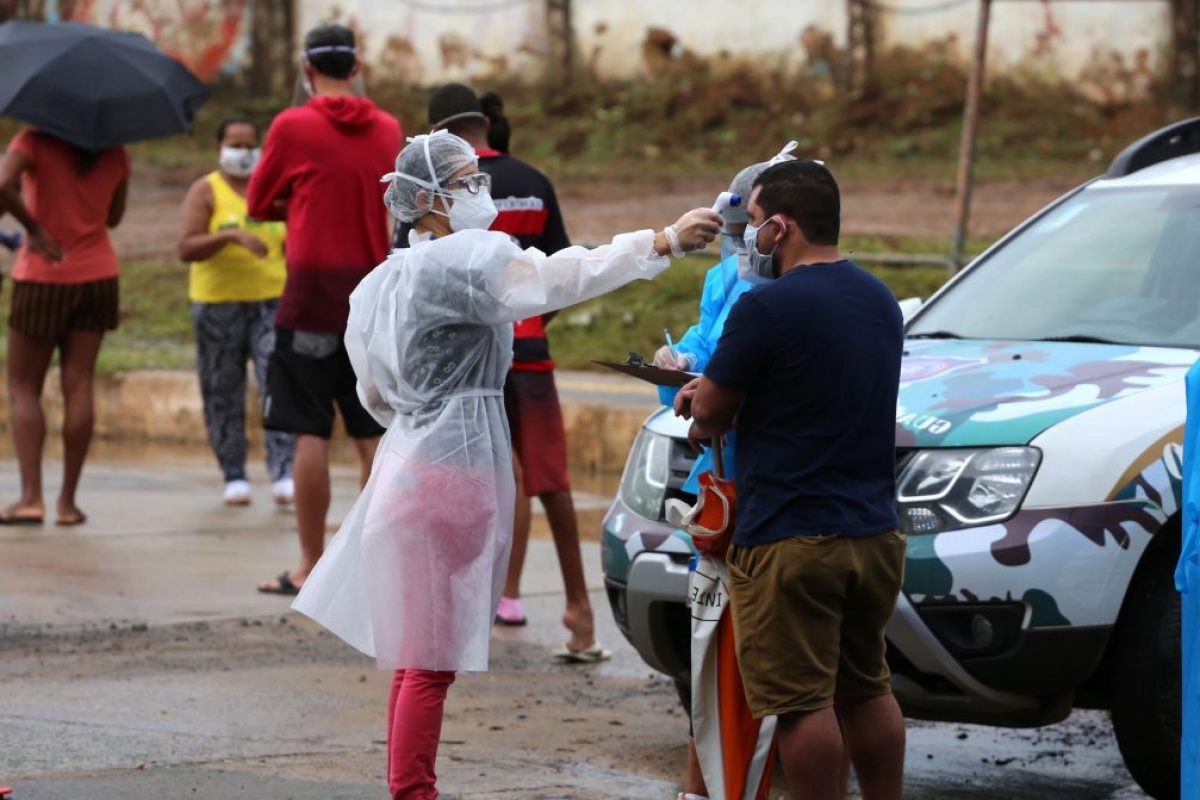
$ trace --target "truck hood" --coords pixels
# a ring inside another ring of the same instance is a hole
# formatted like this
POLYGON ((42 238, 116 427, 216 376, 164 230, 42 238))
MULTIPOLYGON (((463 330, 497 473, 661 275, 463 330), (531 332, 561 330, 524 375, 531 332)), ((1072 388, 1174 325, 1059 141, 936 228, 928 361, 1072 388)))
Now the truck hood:
POLYGON ((897 447, 906 448, 1027 444, 1041 432, 1070 417, 1170 382, 1181 382, 1198 355, 1194 350, 1101 344, 981 340, 907 340, 902 364, 897 412, 897 447))

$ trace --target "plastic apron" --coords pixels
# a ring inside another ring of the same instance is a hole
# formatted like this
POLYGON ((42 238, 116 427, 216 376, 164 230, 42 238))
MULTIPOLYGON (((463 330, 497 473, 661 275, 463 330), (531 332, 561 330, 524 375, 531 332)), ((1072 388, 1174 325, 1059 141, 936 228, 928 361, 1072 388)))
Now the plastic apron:
POLYGON ((700 766, 710 797, 731 800, 764 800, 768 796, 775 757, 776 716, 753 719, 746 701, 737 661, 731 616, 728 612, 728 571, 724 559, 698 554, 692 558, 689 580, 689 603, 692 619, 691 657, 693 734, 700 766))
POLYGON ((364 279, 352 294, 345 341, 364 405, 387 430, 379 445, 367 484, 292 605, 388 669, 487 670, 490 629, 507 570, 515 496, 509 435, 501 391, 512 360, 512 323, 603 295, 637 278, 650 278, 665 269, 669 261, 653 254, 651 230, 617 236, 610 245, 590 250, 575 246, 548 256, 535 249, 523 251, 504 233, 468 230, 398 250, 364 279))
POLYGON ((1189 370, 1186 380, 1187 414, 1183 450, 1183 530, 1181 554, 1175 577, 1177 589, 1182 593, 1182 724, 1181 751, 1181 797, 1194 797, 1200 776, 1200 361, 1189 370))

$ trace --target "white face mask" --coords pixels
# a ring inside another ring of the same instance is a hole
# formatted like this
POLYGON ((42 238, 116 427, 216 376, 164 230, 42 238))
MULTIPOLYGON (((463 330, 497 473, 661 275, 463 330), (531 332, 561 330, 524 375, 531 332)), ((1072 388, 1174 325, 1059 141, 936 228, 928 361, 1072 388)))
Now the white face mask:
POLYGON ((771 249, 769 253, 762 253, 758 250, 757 241, 759 231, 769 223, 776 221, 772 218, 758 226, 747 224, 744 234, 744 241, 746 249, 745 259, 739 258, 739 278, 753 284, 760 284, 769 282, 776 279, 776 274, 774 266, 774 255, 778 247, 778 241, 771 249))
POLYGON ((261 156, 261 149, 224 146, 220 148, 219 163, 221 170, 234 177, 243 178, 249 177, 261 156))
POLYGON ((451 230, 455 232, 472 229, 487 230, 496 219, 498 211, 488 189, 482 187, 475 195, 464 189, 455 189, 446 194, 440 195, 444 198, 448 197, 452 202, 448 216, 451 230))

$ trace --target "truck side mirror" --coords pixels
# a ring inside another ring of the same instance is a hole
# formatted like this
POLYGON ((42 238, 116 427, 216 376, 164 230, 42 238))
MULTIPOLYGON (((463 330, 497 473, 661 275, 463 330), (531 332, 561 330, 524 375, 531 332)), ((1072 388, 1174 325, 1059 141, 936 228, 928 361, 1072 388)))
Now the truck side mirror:
POLYGON ((913 297, 898 301, 899 306, 902 314, 902 320, 906 323, 911 319, 924 304, 924 299, 917 297, 913 297))

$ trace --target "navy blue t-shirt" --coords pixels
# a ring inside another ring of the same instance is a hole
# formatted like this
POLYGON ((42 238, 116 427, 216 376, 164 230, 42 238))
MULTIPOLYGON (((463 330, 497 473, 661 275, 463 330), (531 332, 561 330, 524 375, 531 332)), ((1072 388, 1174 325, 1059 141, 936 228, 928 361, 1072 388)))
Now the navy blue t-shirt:
POLYGON ((734 542, 750 547, 790 537, 835 534, 854 537, 873 536, 899 527, 894 505, 895 457, 895 418, 904 327, 897 302, 883 282, 849 260, 796 267, 771 283, 758 286, 741 297, 732 309, 704 375, 725 389, 746 393, 738 418, 736 448, 738 507, 734 542))

